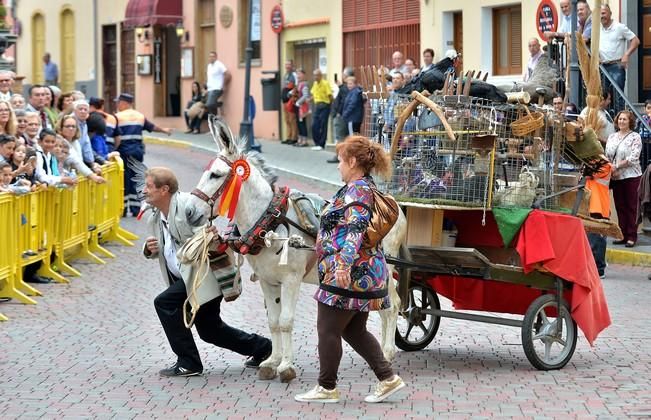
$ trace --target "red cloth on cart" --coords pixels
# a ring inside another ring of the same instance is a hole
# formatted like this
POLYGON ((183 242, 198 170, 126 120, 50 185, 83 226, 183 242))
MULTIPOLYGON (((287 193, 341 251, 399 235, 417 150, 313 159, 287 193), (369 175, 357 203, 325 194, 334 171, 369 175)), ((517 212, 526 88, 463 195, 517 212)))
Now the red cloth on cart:
POLYGON ((516 245, 525 273, 529 272, 541 266, 546 270, 574 284, 570 303, 572 316, 585 335, 591 345, 601 331, 610 325, 611 321, 604 293, 583 225, 580 219, 564 214, 535 210, 528 217, 519 233, 516 245))
MULTIPOLYGON (((516 248, 520 256, 525 273, 529 273, 539 266, 573 284, 573 290, 564 290, 564 297, 571 307, 571 315, 592 346, 598 334, 610 324, 610 316, 601 284, 582 222, 578 218, 563 214, 536 210, 531 212, 521 229, 516 240, 516 248)), ((439 294, 451 300, 455 309, 484 311, 524 315, 531 302, 541 295, 542 291, 518 284, 513 284, 500 281, 448 275, 437 275, 427 279, 430 286, 439 294)), ((482 211, 446 211, 445 217, 454 221, 458 229, 457 246, 480 246, 503 247, 503 243, 492 213, 487 214, 485 227, 481 225, 482 211)))
MULTIPOLYGON (((501 281, 449 275, 437 275, 427 280, 435 292, 451 300, 455 309, 517 314, 524 315, 532 301, 542 295, 542 291, 523 285, 503 282, 501 281)), ((571 295, 567 293, 563 295, 567 298, 571 295)))

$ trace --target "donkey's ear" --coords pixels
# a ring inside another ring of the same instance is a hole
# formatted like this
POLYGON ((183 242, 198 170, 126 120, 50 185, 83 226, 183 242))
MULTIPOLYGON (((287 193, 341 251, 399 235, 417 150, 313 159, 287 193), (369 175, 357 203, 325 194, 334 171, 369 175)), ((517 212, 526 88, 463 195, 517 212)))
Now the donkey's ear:
POLYGON ((209 128, 218 150, 218 152, 224 151, 230 155, 234 155, 238 153, 234 136, 228 125, 223 122, 220 118, 210 115, 209 118, 209 128))

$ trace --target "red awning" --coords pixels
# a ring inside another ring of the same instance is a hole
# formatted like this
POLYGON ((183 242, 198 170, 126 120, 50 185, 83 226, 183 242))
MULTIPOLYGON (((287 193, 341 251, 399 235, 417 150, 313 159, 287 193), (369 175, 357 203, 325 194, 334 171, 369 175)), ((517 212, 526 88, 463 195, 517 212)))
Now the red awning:
POLYGON ((126 8, 124 24, 126 28, 132 28, 137 26, 158 25, 175 25, 182 21, 182 0, 129 0, 126 8))

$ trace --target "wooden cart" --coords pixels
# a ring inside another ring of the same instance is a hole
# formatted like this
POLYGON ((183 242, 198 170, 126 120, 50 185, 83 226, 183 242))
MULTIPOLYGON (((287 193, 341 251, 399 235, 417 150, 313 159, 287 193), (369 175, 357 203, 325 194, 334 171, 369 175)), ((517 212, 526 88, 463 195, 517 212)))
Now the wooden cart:
POLYGON ((443 219, 447 212, 465 211, 455 207, 417 205, 407 203, 406 211, 408 222, 408 245, 397 259, 388 257, 388 262, 395 265, 399 273, 399 289, 403 302, 401 317, 395 338, 397 346, 406 351, 422 350, 433 340, 439 328, 441 318, 451 318, 517 327, 521 328, 522 345, 527 358, 534 367, 541 370, 560 369, 568 363, 574 353, 577 341, 577 324, 573 318, 568 303, 562 296, 573 288, 571 283, 549 272, 537 270, 527 274, 520 265, 514 249, 494 249, 478 247, 457 247, 441 246, 443 231, 443 219), (522 319, 505 318, 458 311, 442 310, 437 291, 441 274, 446 280, 476 281, 485 282, 481 286, 492 287, 498 284, 527 288, 540 291, 539 296, 526 303, 527 308, 522 319))

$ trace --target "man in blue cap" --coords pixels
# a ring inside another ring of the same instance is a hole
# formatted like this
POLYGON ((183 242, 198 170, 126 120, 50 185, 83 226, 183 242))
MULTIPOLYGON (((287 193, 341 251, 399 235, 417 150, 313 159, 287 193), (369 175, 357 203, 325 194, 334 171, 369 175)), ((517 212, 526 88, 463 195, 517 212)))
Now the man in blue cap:
POLYGON ((147 120, 143 114, 133 109, 134 98, 132 94, 122 93, 116 98, 118 113, 116 114, 117 122, 117 130, 120 134, 119 139, 115 138, 115 147, 125 162, 124 185, 124 211, 123 216, 126 216, 129 210, 133 217, 138 215, 141 205, 133 178, 135 174, 128 163, 128 158, 131 157, 141 162, 144 160, 144 146, 142 132, 145 130, 151 132, 161 132, 171 136, 172 130, 169 128, 162 128, 147 120))

